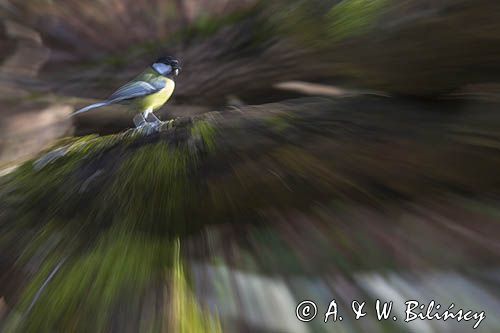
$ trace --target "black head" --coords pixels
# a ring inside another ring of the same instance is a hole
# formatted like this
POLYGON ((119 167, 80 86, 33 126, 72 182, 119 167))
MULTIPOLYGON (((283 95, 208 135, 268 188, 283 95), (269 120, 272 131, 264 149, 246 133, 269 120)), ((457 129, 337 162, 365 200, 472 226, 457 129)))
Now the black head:
POLYGON ((173 57, 169 56, 165 57, 162 57, 158 59, 153 63, 151 67, 159 74, 165 76, 176 76, 178 75, 181 68, 178 60, 173 57))

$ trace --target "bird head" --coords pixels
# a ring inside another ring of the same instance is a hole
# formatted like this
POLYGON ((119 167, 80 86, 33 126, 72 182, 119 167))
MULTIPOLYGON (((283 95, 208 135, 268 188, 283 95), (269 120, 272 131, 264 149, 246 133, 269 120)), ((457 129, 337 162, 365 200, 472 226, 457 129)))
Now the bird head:
POLYGON ((163 76, 176 76, 178 75, 181 68, 178 60, 170 56, 166 56, 168 57, 162 57, 157 60, 153 63, 151 67, 159 74, 163 76))

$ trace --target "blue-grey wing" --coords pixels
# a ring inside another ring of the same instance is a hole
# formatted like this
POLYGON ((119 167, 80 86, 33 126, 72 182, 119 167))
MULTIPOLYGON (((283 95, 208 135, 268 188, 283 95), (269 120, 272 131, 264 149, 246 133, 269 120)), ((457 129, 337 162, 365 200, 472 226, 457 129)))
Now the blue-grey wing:
POLYGON ((113 103, 135 98, 144 96, 152 94, 162 89, 165 85, 164 83, 162 88, 155 80, 150 83, 143 81, 135 81, 124 85, 112 94, 108 99, 108 101, 112 101, 113 103))

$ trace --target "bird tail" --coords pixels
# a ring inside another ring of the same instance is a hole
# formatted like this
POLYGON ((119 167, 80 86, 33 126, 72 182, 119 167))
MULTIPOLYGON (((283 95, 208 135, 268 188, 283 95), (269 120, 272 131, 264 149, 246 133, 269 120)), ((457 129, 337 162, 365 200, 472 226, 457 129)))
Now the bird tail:
POLYGON ((98 108, 112 104, 112 101, 105 101, 93 104, 92 104, 81 109, 73 113, 71 116, 89 111, 93 109, 98 108))

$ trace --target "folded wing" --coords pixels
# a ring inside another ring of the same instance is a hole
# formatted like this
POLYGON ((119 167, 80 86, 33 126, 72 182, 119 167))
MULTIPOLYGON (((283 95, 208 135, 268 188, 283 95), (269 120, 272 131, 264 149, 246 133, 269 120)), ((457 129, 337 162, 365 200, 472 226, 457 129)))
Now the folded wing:
POLYGON ((149 95, 157 92, 165 87, 165 82, 158 80, 152 80, 151 82, 141 81, 134 81, 124 85, 116 91, 106 100, 102 102, 96 103, 83 108, 79 110, 74 113, 75 114, 86 112, 93 109, 128 100, 149 95))
POLYGON ((136 82, 131 82, 123 86, 113 93, 108 99, 108 101, 113 101, 114 103, 125 100, 131 99, 148 95, 155 93, 162 89, 162 87, 160 87, 154 82, 153 84, 143 81, 134 81, 136 82))

